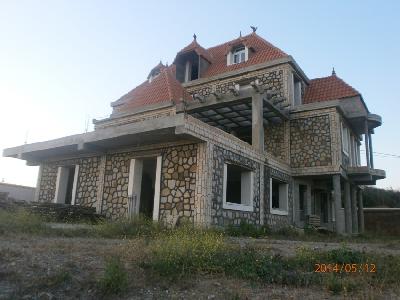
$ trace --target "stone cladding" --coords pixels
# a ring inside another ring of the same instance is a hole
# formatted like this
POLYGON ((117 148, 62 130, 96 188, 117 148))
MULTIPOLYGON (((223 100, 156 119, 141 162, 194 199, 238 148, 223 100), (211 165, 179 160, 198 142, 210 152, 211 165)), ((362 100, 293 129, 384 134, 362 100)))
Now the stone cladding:
POLYGON ((327 166, 332 164, 331 142, 330 123, 329 115, 323 115, 306 118, 291 120, 290 125, 290 161, 291 167, 295 168, 304 167, 327 166))

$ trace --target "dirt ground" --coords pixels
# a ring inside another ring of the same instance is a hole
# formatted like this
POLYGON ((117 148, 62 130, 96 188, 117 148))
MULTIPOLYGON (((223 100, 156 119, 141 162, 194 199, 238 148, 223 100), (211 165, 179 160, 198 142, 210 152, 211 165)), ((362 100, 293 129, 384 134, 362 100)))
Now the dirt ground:
MULTIPOLYGON (((16 235, 18 236, 0 236, 0 299, 101 299, 96 284, 98 279, 104 270, 105 260, 132 245, 132 240, 120 240, 85 238, 42 237, 37 236, 16 235)), ((323 289, 316 288, 300 288, 277 285, 262 285, 243 280, 227 278, 222 275, 215 276, 201 275, 178 282, 167 282, 151 278, 140 268, 127 261, 126 266, 129 273, 129 289, 122 299, 324 299, 333 298, 342 299, 345 295, 335 296, 323 289)), ((304 246, 312 248, 325 250, 341 247, 340 243, 330 243, 240 238, 232 238, 231 242, 238 243, 242 246, 254 245, 285 256, 293 255, 298 247, 304 246)), ((353 249, 396 255, 400 255, 400 242, 348 244, 353 249)), ((382 294, 373 290, 365 290, 357 294, 356 298, 388 298, 395 299, 399 297, 389 291, 382 294)), ((117 299, 113 295, 110 299, 117 299)))

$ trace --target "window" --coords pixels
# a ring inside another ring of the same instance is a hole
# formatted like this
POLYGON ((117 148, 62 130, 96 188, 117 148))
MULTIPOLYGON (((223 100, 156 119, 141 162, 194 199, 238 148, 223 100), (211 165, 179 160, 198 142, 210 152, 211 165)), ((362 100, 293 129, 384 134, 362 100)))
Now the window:
POLYGON ((347 155, 349 155, 349 130, 342 122, 342 146, 343 152, 347 155))
POLYGON ((253 211, 253 177, 254 172, 246 168, 237 165, 231 164, 224 164, 224 181, 223 204, 223 208, 228 209, 248 211, 253 211))
POLYGON ((274 179, 270 178, 270 209, 272 214, 287 215, 288 215, 288 184, 284 182, 274 179))
POLYGON ((227 65, 229 65, 241 63, 247 61, 248 57, 248 48, 247 48, 244 46, 238 46, 228 53, 227 58, 227 65))
POLYGON ((235 49, 233 53, 233 64, 235 64, 240 63, 245 61, 245 47, 242 47, 235 49))
POLYGON ((301 105, 301 82, 294 74, 293 77, 293 103, 296 107, 296 105, 301 105))

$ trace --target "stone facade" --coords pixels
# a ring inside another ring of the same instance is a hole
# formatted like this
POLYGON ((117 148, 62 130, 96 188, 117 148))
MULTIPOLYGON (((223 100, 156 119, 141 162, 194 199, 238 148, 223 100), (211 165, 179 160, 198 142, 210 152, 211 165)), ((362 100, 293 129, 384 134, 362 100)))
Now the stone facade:
POLYGON ((90 207, 96 207, 97 195, 98 184, 99 178, 99 157, 90 157, 92 158, 81 159, 79 163, 79 172, 78 177, 76 194, 76 198, 75 202, 80 205, 90 207))
POLYGON ((104 175, 104 182, 101 212, 111 218, 126 217, 127 213, 128 193, 129 170, 130 160, 132 157, 132 153, 127 152, 125 153, 120 153, 109 155, 107 155, 106 165, 104 175))
POLYGON ((54 200, 55 196, 56 185, 57 173, 57 166, 53 164, 44 164, 43 166, 42 164, 42 169, 39 187, 40 191, 39 192, 39 196, 38 201, 41 202, 51 202, 54 200))
POLYGON ((287 121, 280 124, 268 124, 265 129, 264 141, 265 145, 265 151, 271 154, 275 157, 280 159, 284 161, 288 161, 288 155, 289 141, 288 140, 289 136, 288 123, 287 121))
POLYGON ((329 115, 322 115, 320 116, 315 116, 307 118, 302 118, 291 120, 290 125, 290 164, 292 168, 327 166, 332 164, 331 142, 330 121, 329 115))
POLYGON ((197 145, 185 145, 166 149, 163 153, 161 176, 161 190, 159 220, 163 223, 174 226, 183 222, 188 222, 193 223, 195 214, 195 197, 196 181, 197 159, 197 145))
POLYGON ((214 89, 219 93, 225 94, 229 92, 229 88, 233 87, 236 83, 249 84, 252 80, 259 79, 260 83, 267 86, 269 91, 277 91, 279 96, 284 96, 284 74, 285 70, 281 68, 277 68, 273 69, 265 69, 253 72, 243 75, 234 76, 226 79, 212 81, 204 84, 190 87, 187 88, 188 92, 192 94, 198 94, 202 96, 209 96, 214 89))
POLYGON ((260 224, 260 180, 259 182, 260 174, 260 165, 254 161, 248 158, 214 145, 213 163, 212 198, 212 224, 215 225, 222 226, 230 224, 240 224, 242 221, 256 225, 260 224), (227 162, 234 163, 247 168, 253 170, 254 174, 253 191, 253 212, 241 211, 225 209, 223 207, 223 196, 224 164, 227 162))

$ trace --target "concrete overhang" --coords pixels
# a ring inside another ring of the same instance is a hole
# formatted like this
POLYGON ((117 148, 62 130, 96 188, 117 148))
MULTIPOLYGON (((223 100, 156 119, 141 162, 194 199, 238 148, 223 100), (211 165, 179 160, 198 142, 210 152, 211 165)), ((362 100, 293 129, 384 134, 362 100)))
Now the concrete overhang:
POLYGON ((366 166, 359 166, 355 167, 350 167, 346 170, 348 175, 355 183, 363 185, 374 185, 376 184, 376 180, 378 180, 386 178, 386 174, 384 170, 376 169, 372 169, 366 166))
POLYGON ((102 153, 112 150, 133 146, 139 146, 163 143, 172 142, 184 139, 191 140, 199 140, 188 134, 181 134, 179 130, 185 123, 185 119, 183 114, 171 116, 159 118, 130 124, 100 129, 91 132, 69 136, 57 139, 41 142, 23 145, 3 150, 3 156, 17 158, 25 160, 35 163, 54 158, 89 154, 102 153))

